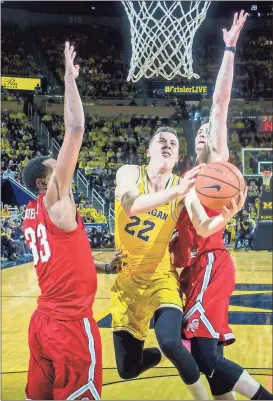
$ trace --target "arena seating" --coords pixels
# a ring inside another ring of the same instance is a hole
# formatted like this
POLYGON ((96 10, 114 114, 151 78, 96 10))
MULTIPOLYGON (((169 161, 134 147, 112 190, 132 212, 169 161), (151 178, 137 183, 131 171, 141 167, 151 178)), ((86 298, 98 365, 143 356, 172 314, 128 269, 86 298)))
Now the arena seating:
POLYGON ((28 119, 24 113, 12 113, 5 109, 1 114, 1 133, 2 139, 1 166, 1 170, 3 174, 3 178, 11 177, 21 181, 21 173, 22 169, 29 159, 29 158, 43 154, 46 150, 42 143, 39 140, 37 134, 28 119))
MULTIPOLYGON (((1 204, 1 261, 3 262, 20 260, 25 262, 31 260, 31 255, 29 249, 25 246, 22 228, 25 211, 25 206, 21 206, 20 208, 1 204)), ((88 233, 90 243, 93 248, 104 248, 106 247, 113 248, 114 244, 114 239, 113 232, 106 227, 100 230, 94 226, 89 234, 88 233)), ((84 223, 107 223, 106 218, 100 212, 93 208, 92 204, 88 204, 84 199, 78 199, 76 194, 75 199, 82 202, 78 206, 79 212, 83 218, 84 223)))
POLYGON ((35 60, 34 55, 30 52, 29 45, 30 44, 26 37, 24 32, 17 27, 19 26, 3 23, 1 29, 1 75, 10 75, 28 77, 32 77, 37 76, 41 74, 40 66, 38 66, 35 60))
MULTIPOLYGON (((133 96, 138 96, 135 86, 126 82, 128 67, 124 54, 123 41, 118 31, 114 28, 98 26, 55 26, 35 26, 23 32, 13 25, 3 24, 2 29, 2 73, 20 76, 31 76, 40 74, 40 67, 36 64, 34 56, 30 50, 30 42, 27 38, 31 37, 45 57, 49 70, 53 72, 62 86, 64 69, 62 58, 64 42, 69 39, 75 45, 81 70, 78 82, 82 96, 93 97, 111 97, 131 99, 131 106, 135 105, 133 96)), ((123 163, 133 163, 142 164, 147 162, 146 151, 149 140, 156 127, 160 125, 169 125, 177 127, 180 140, 180 149, 181 161, 175 170, 179 174, 194 163, 194 159, 188 154, 187 143, 183 135, 182 120, 191 117, 184 106, 182 115, 167 119, 153 118, 143 115, 130 117, 122 114, 117 118, 110 118, 99 116, 86 116, 86 133, 77 168, 85 175, 91 185, 106 201, 106 208, 113 202, 114 196, 115 172, 123 163)), ((237 49, 234 79, 234 87, 240 97, 255 98, 272 98, 272 86, 270 80, 272 73, 272 38, 265 32, 254 31, 244 37, 237 49)), ((1 113, 2 153, 1 167, 4 179, 10 177, 21 181, 21 170, 31 156, 46 154, 46 149, 23 113, 16 114, 5 111, 1 113)), ((272 133, 257 134, 255 120, 245 119, 232 119, 228 121, 229 135, 230 161, 241 169, 241 147, 272 147, 272 133)), ((195 49, 195 60, 197 72, 205 82, 214 84, 220 65, 222 48, 219 42, 208 36, 195 49)), ((60 144, 63 138, 64 130, 63 117, 55 115, 43 115, 42 120, 55 140, 60 144)), ((258 213, 258 201, 261 191, 261 179, 249 180, 250 189, 245 208, 255 217, 258 213)), ((76 199, 79 205, 79 209, 86 222, 105 222, 105 217, 100 215, 89 203, 78 194, 74 185, 76 199)), ((16 93, 5 93, 5 100, 19 100, 16 93)), ((177 100, 170 100, 170 104, 177 104, 177 100)), ((147 84, 147 88, 151 88, 151 79, 147 84)), ((156 98, 152 105, 156 107, 156 98)))
MULTIPOLYGON (((236 54, 236 58, 233 88, 233 97, 254 98, 272 98, 272 81, 271 83, 273 50, 272 45, 272 33, 265 31, 260 34, 259 32, 248 32, 242 39, 237 47, 236 54)), ((203 45, 195 49, 194 59, 197 73, 201 76, 204 81, 214 84, 219 71, 223 50, 221 42, 216 42, 215 35, 214 37, 207 35, 203 40, 203 45)))
MULTIPOLYGON (((24 113, 12 113, 5 109, 1 114, 1 134, 2 138, 1 165, 1 170, 2 178, 10 178, 22 183, 21 173, 23 168, 30 158, 41 155, 47 154, 47 149, 40 141, 36 133, 28 119, 24 113)), ((1 211, 2 226, 1 243, 1 258, 15 261, 20 257, 26 257, 28 254, 27 248, 22 248, 23 239, 19 232, 21 230, 22 220, 24 213, 24 207, 17 209, 6 205, 1 211)), ((75 199, 79 206, 79 211, 86 223, 107 223, 106 217, 103 215, 91 205, 81 195, 77 193, 75 184, 73 185, 75 199)), ((109 229, 103 231, 103 235, 97 233, 96 228, 92 233, 92 237, 98 247, 109 244, 113 245, 113 236, 109 229)))
POLYGON ((59 82, 63 84, 64 67, 61 55, 63 53, 65 40, 68 40, 75 45, 78 56, 77 61, 80 65, 81 69, 81 73, 78 81, 78 85, 81 90, 82 96, 127 97, 133 97, 135 90, 134 86, 126 82, 126 73, 128 66, 124 58, 124 53, 122 47, 122 39, 117 31, 113 28, 103 27, 94 25, 86 27, 63 26, 61 30, 59 26, 43 27, 34 27, 33 31, 38 41, 37 44, 46 57, 50 70, 54 72, 58 78, 59 82))
MULTIPOLYGON (((75 44, 79 56, 78 61, 81 67, 82 74, 79 80, 82 96, 101 97, 133 97, 136 93, 136 88, 126 82, 128 67, 124 54, 123 40, 117 30, 113 28, 93 25, 88 27, 82 26, 61 26, 46 27, 33 27, 32 36, 36 38, 39 47, 45 54, 50 70, 55 73, 62 84, 64 68, 60 57, 62 53, 65 40, 69 40, 75 44)), ((271 33, 266 31, 261 32, 257 31, 245 36, 237 49, 234 82, 234 96, 250 98, 272 98, 272 87, 270 79, 272 72, 272 62, 273 54, 271 33)), ((214 84, 219 70, 222 51, 221 42, 215 40, 215 36, 206 35, 201 42, 195 44, 194 58, 196 71, 201 77, 202 81, 214 84)))
MULTIPOLYGON (((63 49, 65 40, 70 40, 76 47, 78 56, 77 60, 81 67, 81 75, 78 82, 82 96, 101 97, 133 97, 136 93, 135 86, 127 83, 128 62, 125 58, 123 38, 115 28, 96 25, 89 26, 79 25, 75 26, 71 25, 34 26, 28 30, 23 31, 14 25, 3 23, 2 28, 2 50, 1 54, 2 62, 2 74, 8 74, 20 76, 32 76, 40 73, 40 69, 29 49, 31 40, 35 40, 38 48, 44 55, 48 65, 48 70, 52 71, 62 86, 64 69, 62 58, 63 49)), ((273 51, 271 31, 265 27, 262 31, 258 29, 247 33, 242 38, 236 52, 236 60, 233 97, 258 98, 273 98, 271 84, 273 51)), ((201 76, 202 81, 214 84, 219 70, 223 48, 222 43, 219 38, 208 34, 196 41, 194 51, 194 60, 196 72, 201 76)), ((147 82, 146 89, 150 86, 147 82)))
MULTIPOLYGON (((90 187, 95 189, 102 197, 108 201, 113 202, 114 197, 114 193, 113 189, 116 170, 125 163, 134 164, 144 164, 148 162, 146 152, 150 138, 158 125, 173 125, 177 126, 180 142, 180 153, 181 161, 177 167, 176 171, 183 170, 187 164, 186 162, 189 158, 187 151, 187 144, 183 134, 183 129, 179 125, 179 121, 174 121, 171 119, 165 119, 146 117, 142 116, 129 118, 128 116, 121 115, 117 118, 95 117, 86 116, 86 136, 80 153, 78 167, 90 183, 90 187)), ((61 143, 64 131, 63 118, 59 116, 50 115, 45 115, 42 119, 49 131, 56 140, 61 143)))

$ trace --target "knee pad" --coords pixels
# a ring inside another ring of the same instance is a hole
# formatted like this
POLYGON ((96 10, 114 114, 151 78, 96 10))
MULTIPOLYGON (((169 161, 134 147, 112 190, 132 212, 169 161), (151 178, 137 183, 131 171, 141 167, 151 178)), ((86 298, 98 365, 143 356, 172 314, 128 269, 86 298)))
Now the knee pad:
POLYGON ((221 356, 215 353, 214 354, 208 355, 204 355, 200 354, 194 355, 194 357, 201 373, 205 374, 205 375, 210 377, 213 373, 216 366, 219 358, 221 356))
POLYGON ((181 341, 177 341, 174 339, 167 339, 159 342, 161 343, 159 344, 162 351, 167 357, 170 357, 175 354, 177 349, 181 348, 182 350, 181 341))
POLYGON ((239 379, 242 374, 244 370, 242 367, 231 361, 226 359, 222 356, 220 356, 220 357, 211 376, 212 377, 214 377, 219 380, 223 380, 229 383, 230 383, 230 392, 234 387, 235 385, 239 379))
POLYGON ((213 396, 221 396, 232 391, 234 386, 228 381, 227 382, 224 378, 220 380, 215 378, 214 376, 210 377, 211 376, 206 376, 207 379, 210 387, 211 392, 213 396))
POLYGON ((222 356, 220 356, 210 375, 206 374, 207 379, 209 383, 211 391, 213 396, 219 396, 223 395, 232 391, 235 385, 243 372, 243 368, 236 364, 226 359, 222 356))

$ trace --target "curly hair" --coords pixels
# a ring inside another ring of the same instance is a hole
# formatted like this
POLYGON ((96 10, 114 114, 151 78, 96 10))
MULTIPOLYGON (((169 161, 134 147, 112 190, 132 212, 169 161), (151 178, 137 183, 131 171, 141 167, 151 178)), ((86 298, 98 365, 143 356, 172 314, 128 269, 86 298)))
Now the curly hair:
POLYGON ((23 170, 22 176, 24 184, 28 190, 36 194, 38 193, 38 190, 36 182, 37 179, 42 179, 46 177, 48 169, 48 167, 43 164, 45 160, 47 160, 51 158, 50 156, 40 156, 35 158, 34 158, 27 163, 23 170))

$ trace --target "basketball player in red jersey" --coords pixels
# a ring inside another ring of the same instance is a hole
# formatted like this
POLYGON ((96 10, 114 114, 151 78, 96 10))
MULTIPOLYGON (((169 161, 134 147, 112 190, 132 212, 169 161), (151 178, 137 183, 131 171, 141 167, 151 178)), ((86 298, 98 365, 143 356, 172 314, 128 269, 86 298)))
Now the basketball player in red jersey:
MULTIPOLYGON (((197 224, 189 215, 185 207, 181 213, 178 225, 178 235, 172 241, 170 245, 170 251, 174 253, 174 266, 179 267, 184 267, 180 277, 181 288, 186 296, 186 302, 184 310, 184 336, 191 341, 191 351, 201 371, 207 376, 214 399, 234 399, 233 390, 252 399, 273 399, 272 395, 258 383, 240 366, 224 358, 223 353, 223 346, 234 342, 235 338, 228 324, 228 316, 229 300, 235 286, 235 268, 232 258, 225 248, 223 241, 223 230, 219 231, 208 237, 204 238, 197 234, 197 224)), ((230 30, 223 29, 223 34, 226 47, 221 67, 216 82, 209 122, 202 124, 196 136, 195 147, 198 163, 218 161, 227 161, 229 157, 227 142, 227 117, 232 85, 236 44, 241 30, 248 16, 241 11, 240 15, 235 14, 233 24, 230 30)), ((212 217, 220 213, 204 208, 208 216, 212 217)))
POLYGON ((65 47, 65 106, 64 110, 65 132, 64 139, 57 160, 46 157, 37 157, 27 164, 23 172, 23 180, 27 188, 38 195, 37 201, 31 201, 27 208, 23 227, 26 242, 32 252, 41 294, 38 300, 38 306, 31 319, 29 330, 30 359, 26 392, 27 399, 40 400, 89 399, 100 400, 102 385, 102 362, 100 334, 92 312, 92 308, 97 288, 97 276, 86 231, 82 220, 76 209, 71 189, 72 179, 82 142, 85 124, 83 108, 76 82, 79 74, 79 65, 74 65, 75 53, 73 46, 66 42, 65 47))

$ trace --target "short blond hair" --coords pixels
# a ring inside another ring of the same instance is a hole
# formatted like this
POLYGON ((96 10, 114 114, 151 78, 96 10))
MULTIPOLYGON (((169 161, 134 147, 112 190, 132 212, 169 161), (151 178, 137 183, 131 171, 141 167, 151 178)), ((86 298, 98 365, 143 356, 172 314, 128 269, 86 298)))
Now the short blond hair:
POLYGON ((176 136, 177 139, 179 140, 176 129, 173 128, 168 126, 160 126, 162 127, 158 127, 156 131, 154 133, 149 143, 149 146, 155 137, 157 135, 162 132, 167 132, 171 133, 176 136))

